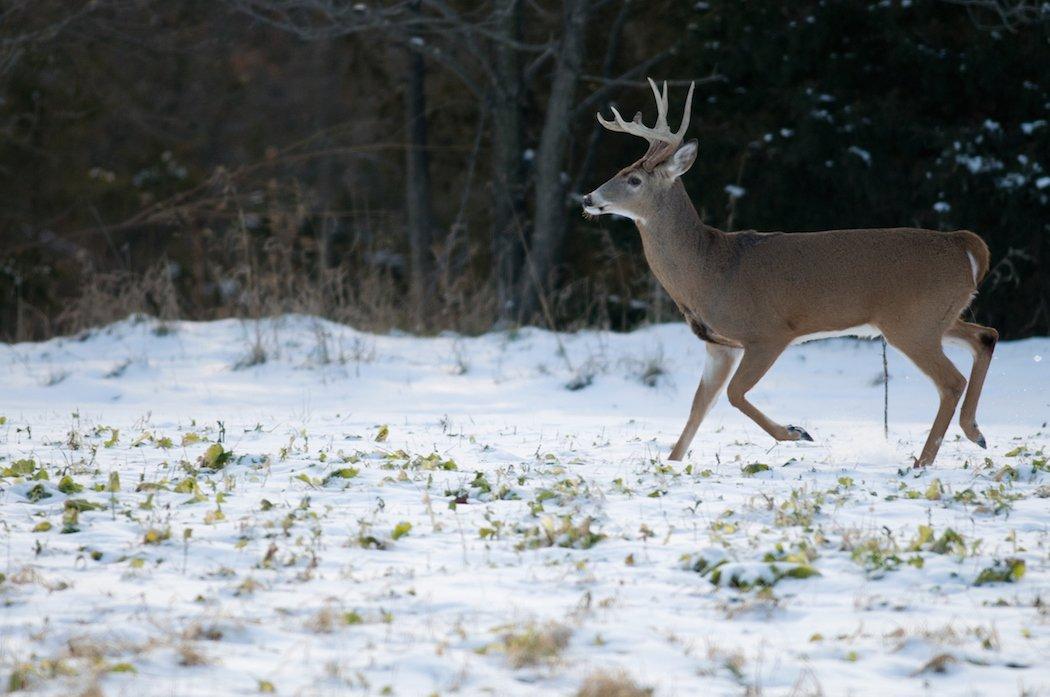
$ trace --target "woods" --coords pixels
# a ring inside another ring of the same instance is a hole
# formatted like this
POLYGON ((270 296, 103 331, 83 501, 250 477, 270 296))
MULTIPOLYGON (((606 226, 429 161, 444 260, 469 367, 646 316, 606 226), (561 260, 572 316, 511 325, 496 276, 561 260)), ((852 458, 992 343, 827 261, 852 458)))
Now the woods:
POLYGON ((1050 220, 1048 30, 1046 12, 1031 4, 1008 2, 708 2, 692 4, 619 0, 352 3, 339 0, 236 0, 185 2, 7 2, 1 19, 0 190, 0 333, 4 340, 40 339, 139 312, 165 317, 208 318, 306 311, 374 330, 477 332, 522 324, 623 328, 676 317, 645 265, 635 231, 626 221, 584 221, 578 199, 636 154, 637 144, 599 130, 593 114, 615 103, 626 116, 649 108, 644 78, 650 74, 677 87, 696 81, 692 133, 701 143, 699 161, 685 183, 706 222, 726 229, 803 230, 901 225, 978 231, 992 249, 992 271, 975 306, 976 317, 1011 338, 1050 332, 1050 220))

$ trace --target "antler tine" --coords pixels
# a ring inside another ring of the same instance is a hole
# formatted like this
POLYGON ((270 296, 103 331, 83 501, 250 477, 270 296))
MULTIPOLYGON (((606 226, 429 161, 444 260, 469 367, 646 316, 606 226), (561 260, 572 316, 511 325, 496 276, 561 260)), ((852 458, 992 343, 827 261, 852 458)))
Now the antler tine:
POLYGON ((655 98, 658 114, 656 124, 652 130, 658 133, 663 131, 667 131, 667 123, 666 119, 667 111, 667 106, 666 81, 664 84, 664 91, 662 95, 655 81, 651 78, 647 78, 655 98))
POLYGON ((624 120, 615 107, 610 107, 614 116, 615 121, 610 121, 604 118, 600 112, 596 113, 597 119, 602 126, 609 130, 628 133, 634 133, 627 122, 624 120))
POLYGON ((676 139, 680 142, 683 140, 690 122, 691 112, 691 104, 695 86, 695 82, 691 82, 686 101, 682 120, 679 128, 674 135, 676 139))
POLYGON ((651 144, 665 141, 669 135, 666 129, 662 132, 646 127, 641 121, 642 116, 639 111, 631 122, 625 120, 615 107, 610 107, 614 117, 614 121, 607 120, 600 113, 596 113, 597 119, 602 126, 611 131, 628 133, 646 139, 651 144))
POLYGON ((663 159, 668 152, 673 152, 682 141, 690 120, 691 105, 695 84, 691 83, 686 102, 683 119, 677 132, 672 132, 667 122, 669 106, 667 82, 663 81, 662 91, 651 78, 647 78, 656 101, 658 114, 656 123, 653 128, 646 127, 642 122, 641 112, 637 113, 631 122, 627 122, 615 107, 610 107, 614 117, 612 121, 605 119, 599 112, 596 116, 600 124, 608 130, 636 135, 648 141, 649 147, 641 161, 651 164, 663 159))
POLYGON ((663 107, 662 111, 663 113, 663 119, 662 124, 664 128, 669 130, 667 122, 667 117, 669 113, 669 104, 667 83, 665 79, 662 85, 662 99, 661 99, 663 107))

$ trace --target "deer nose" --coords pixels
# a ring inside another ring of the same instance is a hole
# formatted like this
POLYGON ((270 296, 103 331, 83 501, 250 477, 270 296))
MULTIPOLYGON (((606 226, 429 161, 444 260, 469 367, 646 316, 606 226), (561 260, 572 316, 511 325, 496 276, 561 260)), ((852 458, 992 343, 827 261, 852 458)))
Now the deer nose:
POLYGON ((583 205, 586 207, 593 207, 593 200, 592 195, 588 194, 583 197, 583 205))

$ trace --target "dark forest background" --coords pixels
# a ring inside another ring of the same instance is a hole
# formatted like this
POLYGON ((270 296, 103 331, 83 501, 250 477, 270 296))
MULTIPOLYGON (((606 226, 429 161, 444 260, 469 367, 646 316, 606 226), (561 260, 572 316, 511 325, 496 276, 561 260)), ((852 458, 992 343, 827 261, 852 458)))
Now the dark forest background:
POLYGON ((1008 338, 1050 333, 1050 11, 1045 4, 1015 0, 791 1, 527 0, 364 2, 325 0, 3 0, 0 11, 0 340, 40 339, 143 312, 165 319, 315 313, 366 329, 474 332, 531 322, 563 329, 599 325, 618 329, 677 317, 646 269, 636 231, 628 221, 582 219, 578 199, 641 154, 643 142, 599 129, 593 113, 613 105, 654 118, 646 76, 670 80, 674 127, 689 80, 697 81, 691 130, 702 150, 685 183, 706 222, 724 229, 803 230, 885 226, 974 229, 992 248, 992 267, 973 312, 1008 338))

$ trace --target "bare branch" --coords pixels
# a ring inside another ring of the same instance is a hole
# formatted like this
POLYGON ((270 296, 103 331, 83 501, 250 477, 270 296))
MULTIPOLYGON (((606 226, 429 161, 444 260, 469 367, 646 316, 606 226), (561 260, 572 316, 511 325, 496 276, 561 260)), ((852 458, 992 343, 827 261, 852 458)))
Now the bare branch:
POLYGON ((973 23, 980 29, 990 31, 1005 30, 1015 32, 1022 27, 1050 21, 1050 4, 1039 0, 941 0, 944 2, 965 7, 973 23), (987 22, 985 18, 992 18, 992 23, 987 22))
POLYGON ((0 11, 0 76, 6 75, 18 62, 30 46, 47 43, 55 39, 73 23, 99 8, 100 2, 83 1, 66 5, 58 5, 61 9, 57 16, 47 17, 48 12, 54 5, 42 8, 40 0, 8 0, 0 11))
POLYGON ((447 68, 480 100, 485 90, 470 76, 471 69, 454 55, 453 51, 470 56, 471 67, 482 74, 487 82, 494 83, 498 80, 491 66, 488 52, 478 40, 507 45, 518 51, 543 55, 549 50, 549 43, 534 44, 511 39, 495 27, 498 18, 478 12, 471 16, 460 13, 443 0, 403 0, 378 7, 341 0, 227 0, 234 8, 260 22, 307 40, 314 40, 360 34, 376 34, 419 53, 447 68))

